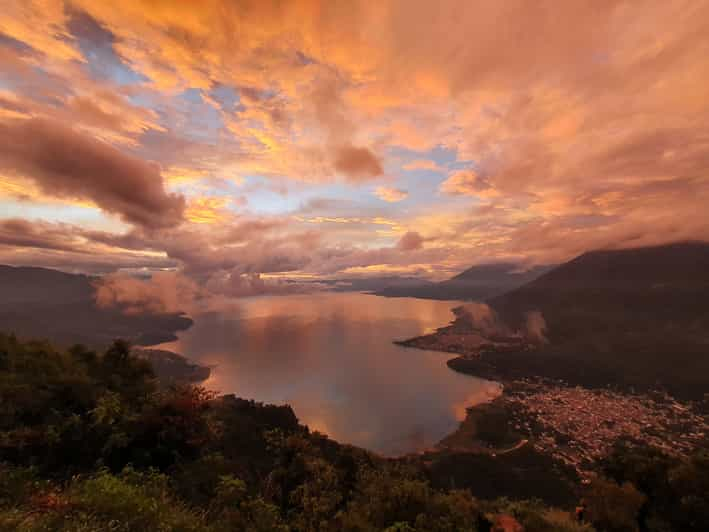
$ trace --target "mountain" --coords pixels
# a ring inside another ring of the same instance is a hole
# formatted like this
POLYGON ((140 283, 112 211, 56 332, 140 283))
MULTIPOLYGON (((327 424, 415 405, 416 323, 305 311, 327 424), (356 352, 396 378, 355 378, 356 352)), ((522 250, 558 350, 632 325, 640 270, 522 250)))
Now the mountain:
MULTIPOLYGON (((510 378, 534 375, 560 378, 587 385, 618 384, 643 388, 664 386, 677 395, 699 398, 709 389, 709 242, 684 242, 660 246, 588 252, 522 286, 488 301, 504 323, 522 329, 529 312, 540 311, 545 321, 548 343, 533 353, 484 353, 484 359, 510 378)), ((459 361, 452 364, 457 369, 473 372, 474 362, 459 361)))
POLYGON ((16 267, 0 265, 0 288, 2 295, 0 302, 1 306, 16 304, 49 304, 59 302, 73 302, 82 301, 92 298, 93 292, 89 278, 84 275, 77 275, 49 269, 34 267, 16 267))
POLYGON ((389 297, 415 297, 429 299, 452 300, 485 300, 520 286, 538 277, 550 269, 550 266, 537 266, 525 271, 520 270, 519 265, 512 263, 494 263, 488 264, 476 265, 449 279, 438 283, 424 282, 412 284, 391 285, 374 292, 378 295, 389 297))
POLYGON ((315 282, 318 284, 323 284, 329 287, 332 291, 341 292, 371 292, 378 293, 383 290, 390 289, 401 289, 403 290, 416 288, 424 286, 433 286, 435 283, 412 277, 384 276, 382 277, 371 277, 329 280, 319 280, 315 282))
POLYGON ((709 243, 688 242, 652 247, 588 252, 524 285, 490 300, 490 304, 509 323, 519 324, 527 311, 541 310, 548 323, 549 332, 556 340, 562 340, 569 334, 584 332, 603 333, 606 327, 622 324, 632 324, 634 328, 660 325, 681 327, 684 332, 703 333, 697 326, 709 316, 709 243))
POLYGON ((176 314, 152 315, 127 315, 119 308, 100 308, 95 304, 93 283, 98 279, 76 274, 71 274, 49 269, 33 267, 17 267, 0 265, 0 331, 17 334, 22 337, 44 338, 63 345, 82 343, 90 346, 101 347, 108 345, 115 338, 124 338, 138 344, 148 345, 168 341, 174 338, 174 333, 190 326, 192 322, 184 316, 176 314))

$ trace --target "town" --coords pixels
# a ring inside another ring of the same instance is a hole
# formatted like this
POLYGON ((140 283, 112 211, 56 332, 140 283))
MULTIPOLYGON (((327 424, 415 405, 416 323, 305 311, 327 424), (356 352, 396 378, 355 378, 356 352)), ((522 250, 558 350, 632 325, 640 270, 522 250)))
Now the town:
POLYGON ((516 431, 528 437, 537 450, 551 455, 576 469, 580 476, 587 476, 597 462, 608 454, 615 443, 622 439, 654 446, 670 455, 686 456, 699 447, 707 445, 709 432, 709 418, 693 404, 683 404, 665 393, 637 394, 621 393, 607 389, 595 390, 578 387, 570 387, 557 383, 527 380, 512 382, 501 399, 510 408, 513 426, 516 431))

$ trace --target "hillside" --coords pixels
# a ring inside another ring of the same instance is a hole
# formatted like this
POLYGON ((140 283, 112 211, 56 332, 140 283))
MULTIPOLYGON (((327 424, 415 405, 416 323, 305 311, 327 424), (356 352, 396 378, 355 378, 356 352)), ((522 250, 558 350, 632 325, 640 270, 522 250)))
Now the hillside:
MULTIPOLYGON (((43 342, 25 342, 0 334, 0 404, 7 405, 0 414, 0 530, 21 532, 54 530, 67 532, 109 530, 133 531, 172 530, 199 532, 251 531, 255 532, 380 531, 440 532, 498 530, 589 532, 593 530, 705 530, 708 522, 706 481, 709 461, 701 452, 686 458, 670 457, 645 448, 619 449, 599 469, 600 476, 588 486, 572 484, 559 463, 527 445, 501 453, 460 451, 447 449, 390 459, 333 440, 300 424, 290 406, 266 405, 228 395, 219 397, 193 385, 158 387, 148 361, 133 357, 124 342, 116 342, 103 353, 76 346, 62 352, 43 342), (571 510, 581 496, 587 505, 585 524, 576 523, 571 510)), ((500 432, 500 410, 488 409, 475 416, 474 436, 487 440, 500 432)))
MULTIPOLYGON (((102 354, 77 346, 62 352, 45 343, 25 342, 0 334, 0 404, 12 405, 0 414, 0 530, 23 532, 33 530, 87 530, 227 532, 232 530, 294 532, 380 530, 438 531, 477 530, 476 522, 489 529, 500 513, 510 513, 521 504, 520 522, 547 524, 550 512, 567 515, 536 502, 510 504, 510 500, 489 500, 505 494, 515 499, 544 496, 574 504, 572 487, 549 468, 550 460, 528 453, 498 461, 483 453, 456 482, 481 493, 478 500, 469 492, 450 490, 447 484, 452 454, 430 457, 428 467, 415 455, 407 459, 386 459, 358 448, 337 443, 299 423, 290 406, 264 405, 230 395, 218 397, 202 388, 185 385, 158 389, 149 362, 133 357, 124 342, 116 342, 102 354), (497 489, 474 471, 478 466, 495 476, 497 489), (519 480, 531 469, 544 486, 519 480)), ((576 530, 569 517, 564 517, 565 530, 576 530)))
POLYGON ((13 305, 70 303, 90 300, 93 296, 93 289, 90 283, 91 279, 84 275, 71 274, 55 270, 36 267, 16 267, 0 265, 0 289, 2 293, 0 305, 6 306, 13 305))
POLYGON ((706 318, 709 313, 709 300, 702 296, 709 294, 709 243, 690 242, 644 248, 596 251, 586 253, 505 294, 493 298, 488 302, 505 318, 517 323, 526 311, 541 310, 550 324, 550 334, 563 335, 566 325, 582 326, 586 319, 605 324, 618 320, 631 321, 640 327, 645 323, 694 321, 706 318))
POLYGON ((188 328, 192 322, 188 318, 176 314, 154 315, 127 315, 119 308, 101 308, 95 305, 93 279, 84 275, 71 274, 45 268, 0 266, 0 332, 14 333, 22 337, 34 337, 45 338, 62 345, 77 343, 103 348, 116 338, 126 338, 138 344, 150 345, 173 339, 176 331, 188 328))
POLYGON ((454 300, 483 300, 493 297, 520 286, 536 278, 549 270, 549 266, 538 266, 522 272, 517 264, 511 263, 495 263, 474 266, 447 280, 436 283, 426 282, 400 284, 387 286, 375 292, 378 295, 389 297, 415 297, 427 299, 454 300))
MULTIPOLYGON (((663 386, 680 395, 700 397, 709 387, 709 243, 689 242, 644 248, 596 251, 586 253, 524 285, 488 301, 504 322, 515 328, 521 328, 527 312, 540 310, 546 322, 549 343, 536 352, 519 355, 497 352, 488 353, 482 358, 510 376, 519 377, 537 374, 561 378, 590 385, 617 384, 642 387, 663 386)), ((460 360, 452 363, 458 369, 474 372, 477 362, 460 360)))

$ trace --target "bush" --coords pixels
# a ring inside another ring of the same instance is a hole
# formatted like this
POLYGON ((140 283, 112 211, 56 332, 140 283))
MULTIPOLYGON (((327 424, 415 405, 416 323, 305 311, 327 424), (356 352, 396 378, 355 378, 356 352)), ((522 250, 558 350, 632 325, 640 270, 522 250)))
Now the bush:
POLYGON ((168 487, 168 477, 155 471, 139 472, 127 467, 120 475, 114 475, 104 470, 89 478, 75 480, 69 489, 69 494, 74 514, 86 515, 97 521, 110 523, 113 530, 197 531, 208 530, 202 518, 189 509, 172 495, 168 487))
POLYGON ((641 493, 629 482, 620 485, 602 478, 596 478, 592 482, 586 494, 587 506, 587 518, 596 527, 607 532, 633 532, 639 529, 638 524, 639 512, 647 498, 641 493))

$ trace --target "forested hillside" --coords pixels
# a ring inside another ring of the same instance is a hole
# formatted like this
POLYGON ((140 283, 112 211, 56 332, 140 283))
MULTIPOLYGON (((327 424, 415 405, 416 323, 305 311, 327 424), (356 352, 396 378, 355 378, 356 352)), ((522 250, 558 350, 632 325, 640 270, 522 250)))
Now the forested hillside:
MULTIPOLYGON (((416 458, 385 459, 358 448, 337 443, 301 425, 289 406, 268 406, 228 396, 220 397, 192 385, 161 385, 146 361, 134 358, 124 342, 116 342, 103 354, 78 346, 60 352, 47 343, 21 342, 13 337, 0 334, 0 530, 53 530, 80 531, 142 530, 225 531, 409 530, 432 531, 489 530, 495 523, 519 521, 528 530, 590 530, 591 525, 574 523, 570 508, 553 509, 538 502, 475 498, 469 491, 433 488, 429 466, 416 458)), ((709 462, 704 454, 691 463, 675 463, 667 457, 649 463, 637 454, 608 464, 608 472, 622 484, 600 480, 586 493, 587 519, 605 530, 633 530, 643 515, 684 524, 695 530, 709 522, 705 487, 709 462), (663 467, 675 481, 659 490, 648 467, 663 467)), ((497 478, 481 479, 495 487, 497 478)))

